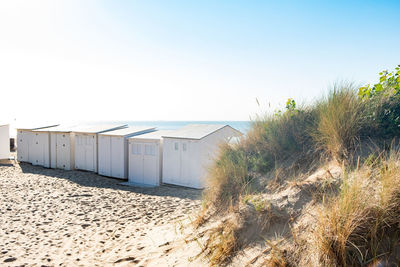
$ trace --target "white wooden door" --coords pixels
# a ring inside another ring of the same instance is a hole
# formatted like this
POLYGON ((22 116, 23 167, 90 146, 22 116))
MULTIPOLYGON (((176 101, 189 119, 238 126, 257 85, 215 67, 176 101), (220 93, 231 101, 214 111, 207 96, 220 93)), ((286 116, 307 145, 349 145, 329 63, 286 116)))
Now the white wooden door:
POLYGON ((99 136, 98 145, 98 161, 99 167, 98 165, 99 174, 107 176, 111 176, 111 137, 109 136, 105 136, 101 135, 99 136))
POLYGON ((143 144, 138 142, 131 142, 129 149, 129 181, 135 183, 143 184, 143 144))
POLYGON ((71 153, 70 142, 70 135, 65 133, 59 133, 61 134, 57 134, 56 143, 57 141, 57 147, 56 151, 57 157, 56 155, 57 165, 56 163, 57 168, 66 170, 70 170, 71 168, 71 161, 70 163, 71 158, 70 153, 71 153))
POLYGON ((125 160, 124 141, 125 143, 124 137, 111 137, 111 154, 110 152, 111 157, 110 162, 111 160, 111 175, 112 177, 124 179, 125 178, 125 160))
POLYGON ((163 168, 163 182, 171 184, 180 184, 181 157, 180 153, 181 153, 180 141, 175 139, 164 139, 163 168))
POLYGON ((95 142, 95 136, 93 135, 88 135, 86 136, 85 137, 85 170, 92 171, 96 171, 96 162, 95 151, 96 153, 95 147, 96 143, 95 142))
POLYGON ((33 142, 31 147, 32 149, 30 152, 32 164, 34 165, 38 165, 43 166, 44 164, 44 153, 43 134, 38 133, 34 133, 33 138, 33 142))
POLYGON ((42 132, 38 133, 35 133, 33 137, 33 159, 32 164, 34 165, 38 165, 43 166, 49 168, 50 166, 50 154, 49 141, 50 141, 48 132, 42 132))
POLYGON ((18 161, 22 162, 26 162, 29 161, 29 154, 28 150, 29 148, 29 134, 27 134, 27 132, 20 130, 17 133, 17 157, 18 161))
POLYGON ((159 160, 158 162, 159 156, 159 145, 154 143, 146 143, 144 144, 143 167, 143 182, 144 184, 153 185, 159 185, 159 164, 158 166, 159 160))
POLYGON ((53 168, 57 168, 57 138, 58 134, 53 132, 51 133, 50 134, 50 167, 53 168))
POLYGON ((191 151, 190 142, 186 140, 180 140, 180 162, 181 160, 180 171, 179 184, 182 185, 187 186, 191 186, 191 160, 190 156, 191 151))
POLYGON ((43 166, 47 168, 50 168, 50 134, 51 133, 47 132, 43 134, 42 135, 42 141, 44 152, 43 151, 44 160, 44 164, 43 166))
POLYGON ((84 135, 76 134, 75 139, 75 168, 80 169, 84 169, 85 163, 85 144, 84 146, 85 140, 84 135))
POLYGON ((36 133, 32 132, 26 132, 26 136, 27 135, 29 140, 28 143, 28 162, 32 164, 33 164, 36 162, 37 152, 35 151, 36 139, 36 133))

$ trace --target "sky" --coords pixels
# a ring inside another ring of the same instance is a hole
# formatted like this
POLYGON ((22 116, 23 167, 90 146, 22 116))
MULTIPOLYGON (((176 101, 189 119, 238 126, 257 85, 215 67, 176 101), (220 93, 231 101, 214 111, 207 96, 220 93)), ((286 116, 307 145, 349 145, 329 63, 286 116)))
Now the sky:
POLYGON ((37 121, 117 120, 248 120, 264 112, 282 107, 289 96, 300 103, 308 103, 320 97, 336 82, 346 80, 360 85, 376 82, 378 72, 384 69, 393 70, 400 62, 400 1, 223 1, 180 1, 158 0, 134 1, 112 0, 104 1, 58 0, 38 1, 0 0, 0 120, 37 121))

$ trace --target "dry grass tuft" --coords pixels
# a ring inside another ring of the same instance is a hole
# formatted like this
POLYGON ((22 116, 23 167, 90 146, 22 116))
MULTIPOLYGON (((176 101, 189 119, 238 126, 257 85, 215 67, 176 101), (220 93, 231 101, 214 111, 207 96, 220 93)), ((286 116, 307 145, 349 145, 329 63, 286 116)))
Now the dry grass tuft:
POLYGON ((359 100, 356 92, 356 88, 351 84, 343 84, 339 85, 335 85, 332 91, 328 94, 327 98, 320 101, 316 106, 318 117, 318 121, 313 135, 318 149, 338 159, 344 159, 348 158, 351 151, 356 146, 356 142, 359 138, 359 134, 364 124, 365 116, 363 116, 364 106, 363 102, 359 100))
POLYGON ((393 152, 388 156, 382 156, 381 163, 377 165, 366 165, 362 168, 349 174, 345 180, 339 196, 331 199, 321 212, 315 240, 318 247, 320 261, 323 265, 338 266, 345 266, 366 265, 378 260, 395 258, 398 264, 400 255, 391 252, 399 246, 400 226, 400 152, 393 152))
POLYGON ((207 209, 207 204, 211 204, 218 211, 227 211, 229 207, 235 204, 241 195, 245 195, 250 190, 251 178, 248 173, 248 167, 245 153, 242 149, 233 147, 225 143, 221 148, 219 157, 210 171, 210 175, 211 179, 208 179, 207 189, 205 190, 204 199, 207 209))
POLYGON ((238 235, 240 227, 238 225, 231 222, 227 222, 213 229, 212 229, 204 246, 202 253, 208 257, 209 261, 212 266, 225 264, 229 262, 238 250, 241 250, 242 244, 238 235))
POLYGON ((267 241, 267 242, 271 249, 271 251, 268 258, 264 263, 266 266, 277 267, 285 267, 289 265, 286 259, 286 251, 281 249, 279 246, 279 241, 275 243, 271 242, 272 241, 267 241))

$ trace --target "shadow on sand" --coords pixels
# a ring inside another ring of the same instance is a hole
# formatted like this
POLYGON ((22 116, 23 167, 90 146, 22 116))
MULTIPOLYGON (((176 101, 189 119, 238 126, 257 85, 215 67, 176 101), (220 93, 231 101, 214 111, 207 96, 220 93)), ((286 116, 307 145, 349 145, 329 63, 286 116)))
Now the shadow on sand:
POLYGON ((201 197, 202 190, 200 190, 170 185, 162 185, 158 187, 142 187, 121 185, 121 183, 128 181, 126 180, 118 179, 102 176, 92 172, 80 171, 81 170, 68 171, 57 169, 51 169, 38 166, 34 166, 28 163, 20 163, 19 165, 23 173, 27 173, 41 175, 51 177, 57 179, 64 179, 77 184, 81 186, 88 187, 104 188, 120 190, 156 196, 167 196, 193 200, 200 199, 201 197))

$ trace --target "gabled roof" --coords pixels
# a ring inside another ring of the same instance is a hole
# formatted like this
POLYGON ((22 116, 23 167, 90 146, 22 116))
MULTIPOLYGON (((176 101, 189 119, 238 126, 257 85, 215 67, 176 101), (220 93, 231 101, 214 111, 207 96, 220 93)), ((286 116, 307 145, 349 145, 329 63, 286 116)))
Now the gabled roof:
POLYGON ((156 131, 149 133, 143 134, 128 138, 130 139, 128 140, 135 140, 140 139, 153 140, 160 139, 165 135, 171 133, 169 132, 173 132, 170 130, 158 130, 160 131, 156 131))
POLYGON ((172 131, 168 134, 162 136, 164 137, 169 138, 194 139, 199 140, 221 129, 226 127, 230 127, 232 129, 237 132, 238 135, 241 135, 241 133, 235 129, 228 125, 216 124, 191 124, 183 127, 177 130, 172 131))
POLYGON ((80 126, 76 127, 71 131, 78 133, 87 133, 94 134, 101 133, 118 129, 126 128, 128 126, 125 124, 121 125, 104 125, 80 126))
POLYGON ((130 127, 124 128, 122 129, 114 130, 102 133, 100 135, 119 136, 127 136, 141 134, 150 132, 155 130, 156 127, 144 126, 132 126, 130 127))

